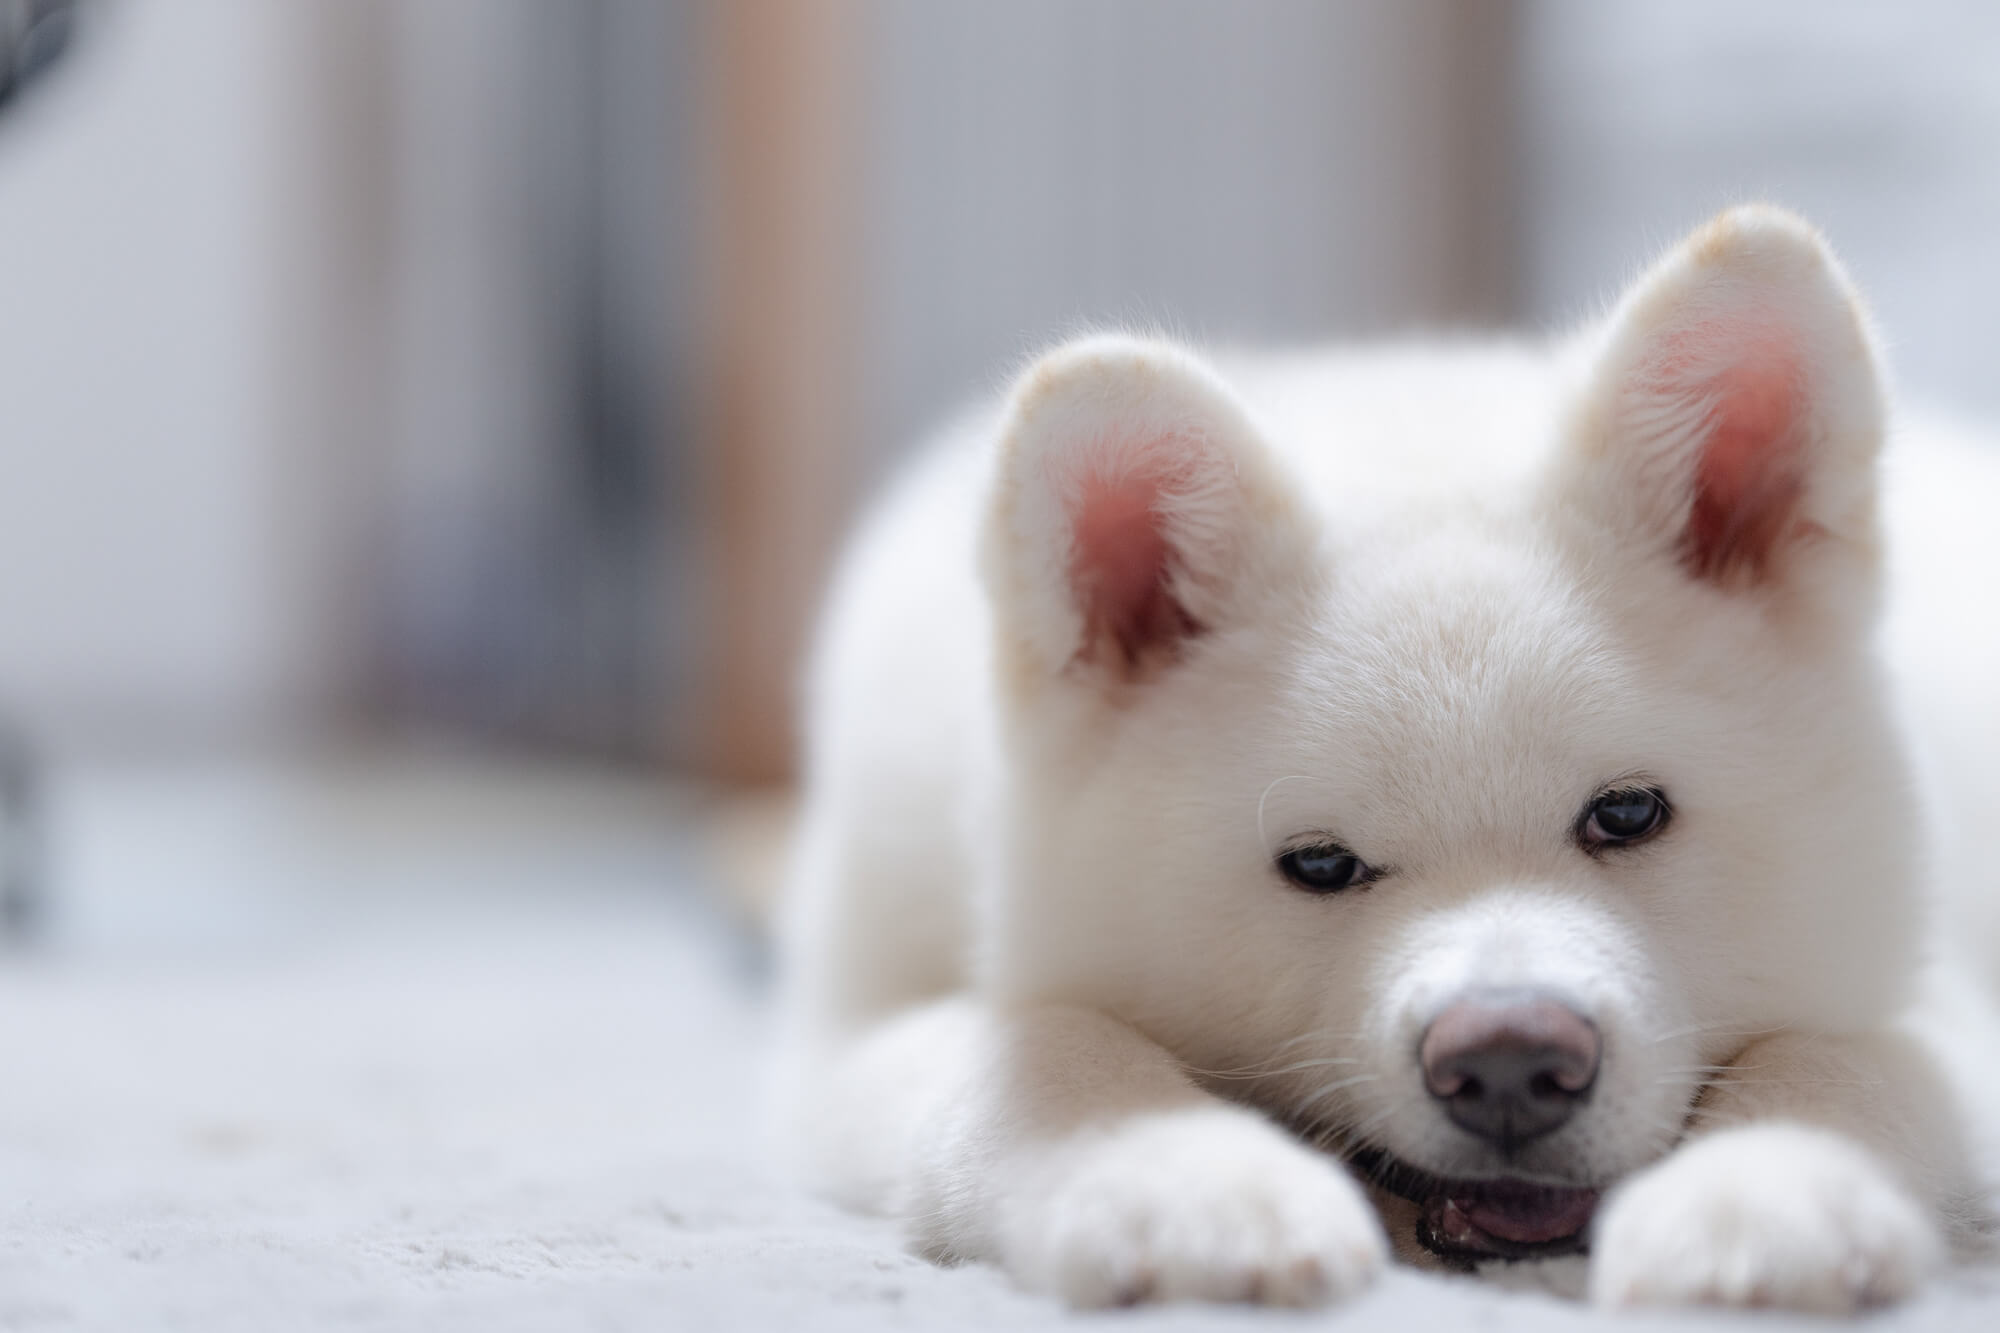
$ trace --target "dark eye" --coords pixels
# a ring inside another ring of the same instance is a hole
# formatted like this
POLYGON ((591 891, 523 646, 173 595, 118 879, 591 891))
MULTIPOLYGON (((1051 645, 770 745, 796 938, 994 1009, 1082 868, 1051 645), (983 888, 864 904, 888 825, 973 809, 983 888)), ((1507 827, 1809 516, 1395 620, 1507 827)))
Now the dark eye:
POLYGON ((1296 848, 1281 854, 1277 859, 1278 868, 1292 883, 1308 892, 1326 894, 1365 884, 1375 877, 1375 872, 1353 852, 1335 843, 1319 843, 1296 848))
POLYGON ((1648 838, 1663 828, 1671 814, 1663 792, 1653 788, 1621 788, 1598 795, 1586 809, 1578 827, 1577 838, 1586 850, 1630 844, 1648 838))

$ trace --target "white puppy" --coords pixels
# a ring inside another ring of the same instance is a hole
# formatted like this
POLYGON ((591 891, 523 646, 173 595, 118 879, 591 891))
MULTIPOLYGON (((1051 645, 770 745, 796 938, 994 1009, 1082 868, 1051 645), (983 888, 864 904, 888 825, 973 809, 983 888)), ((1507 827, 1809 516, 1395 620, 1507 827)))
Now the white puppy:
POLYGON ((1877 350, 1855 291, 1817 234, 1789 214, 1757 207, 1718 216, 1642 277, 1603 324, 1564 344, 1430 345, 1212 363, 1167 342, 1107 335, 1059 347, 924 459, 862 533, 836 581, 809 693, 808 802, 787 917, 787 1128, 814 1183, 850 1204, 902 1216, 929 1254, 998 1261, 1029 1286, 1086 1305, 1181 1297, 1315 1303, 1360 1291, 1393 1253, 1457 1268, 1585 1250, 1598 1302, 1772 1304, 1835 1312, 1903 1296, 1981 1225, 1983 1198, 1967 1100, 1938 1055, 1979 1039, 1971 1017, 1910 1019, 1927 972, 1926 900, 1940 883, 1976 896, 1993 878, 1946 834, 1993 827, 2000 634, 2000 461, 1946 440, 1898 440, 1888 504, 1877 503, 1886 407, 1877 350), (1937 732, 1938 803, 1919 801, 1912 743, 1937 732))

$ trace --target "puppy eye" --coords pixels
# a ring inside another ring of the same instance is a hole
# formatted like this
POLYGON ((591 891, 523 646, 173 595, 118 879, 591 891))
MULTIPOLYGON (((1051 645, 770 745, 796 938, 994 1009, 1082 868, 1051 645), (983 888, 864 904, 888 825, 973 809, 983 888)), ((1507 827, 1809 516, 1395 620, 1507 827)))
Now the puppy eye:
POLYGON ((1577 838, 1586 850, 1631 844, 1652 836, 1665 826, 1671 813, 1663 792, 1654 788, 1622 788, 1600 794, 1590 803, 1578 825, 1577 838))
POLYGON ((1316 894, 1328 894, 1365 884, 1375 877, 1376 872, 1354 853, 1337 844, 1328 842, 1308 845, 1282 853, 1277 859, 1278 868, 1297 887, 1316 894))

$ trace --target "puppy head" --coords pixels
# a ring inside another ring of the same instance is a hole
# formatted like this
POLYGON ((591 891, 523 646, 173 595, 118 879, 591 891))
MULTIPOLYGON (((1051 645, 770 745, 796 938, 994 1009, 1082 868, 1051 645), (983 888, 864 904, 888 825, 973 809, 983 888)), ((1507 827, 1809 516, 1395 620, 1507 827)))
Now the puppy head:
POLYGON ((1639 281, 1602 327, 1490 402, 1460 391, 1440 353, 1437 386, 1387 411, 1333 394, 1267 411, 1182 349, 1133 339, 1094 339, 1057 350, 1022 380, 1004 436, 984 543, 1008 779, 990 983, 1006 994, 1085 1000, 1133 1022, 1214 1083, 1309 1129, 1435 1178, 1605 1185, 1666 1149, 1713 1066, 1770 1029, 1865 1025, 1898 1003, 1914 951, 1911 810, 1869 647, 1876 587, 1875 466, 1883 419, 1875 354, 1856 296, 1816 233, 1786 214, 1740 209, 1709 223, 1639 281), (1512 1079, 1521 1105, 1480 1111, 1466 1087, 1512 1079), (1565 1085, 1554 1112, 1529 1112, 1541 1075, 1565 1085))

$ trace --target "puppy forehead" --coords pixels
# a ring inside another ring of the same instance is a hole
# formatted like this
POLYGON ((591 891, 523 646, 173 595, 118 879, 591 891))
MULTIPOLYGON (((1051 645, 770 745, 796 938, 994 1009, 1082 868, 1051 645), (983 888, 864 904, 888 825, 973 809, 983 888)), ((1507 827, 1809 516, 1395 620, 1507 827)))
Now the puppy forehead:
POLYGON ((1609 630, 1567 560, 1527 521, 1501 522, 1448 514, 1425 526, 1405 522, 1393 537, 1362 541, 1336 559, 1335 577, 1313 626, 1318 651, 1352 687, 1390 690, 1424 706, 1424 715, 1513 718, 1543 696, 1594 692, 1603 685, 1616 659, 1609 630))
MULTIPOLYGON (((1336 789, 1344 809, 1360 814, 1449 808, 1483 823, 1506 823, 1572 806, 1579 786, 1619 775, 1596 768, 1644 764, 1622 732, 1636 710, 1634 666, 1573 574, 1531 534, 1486 533, 1446 527, 1404 532, 1395 543, 1356 544, 1307 625, 1287 710, 1293 719, 1285 760, 1336 789)), ((1312 783, 1289 798, 1312 801, 1312 783)))

